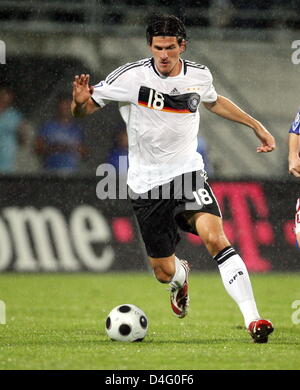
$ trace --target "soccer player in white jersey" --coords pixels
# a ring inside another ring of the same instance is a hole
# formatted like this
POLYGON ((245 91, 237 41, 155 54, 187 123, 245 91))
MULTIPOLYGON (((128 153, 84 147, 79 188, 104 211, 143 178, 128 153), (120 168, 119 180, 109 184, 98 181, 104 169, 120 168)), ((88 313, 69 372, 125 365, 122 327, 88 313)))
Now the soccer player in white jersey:
POLYGON ((71 108, 74 117, 84 117, 102 108, 110 101, 118 101, 121 115, 126 123, 129 141, 129 166, 127 183, 132 195, 131 199, 150 262, 157 280, 163 283, 169 283, 171 292, 170 298, 173 311, 179 318, 183 318, 187 313, 189 303, 188 286, 189 265, 187 261, 178 259, 175 254, 176 245, 179 239, 178 228, 199 235, 205 244, 208 251, 218 266, 225 289, 238 305, 244 318, 245 326, 255 342, 264 343, 268 341, 268 336, 273 330, 273 324, 268 320, 262 319, 257 309, 248 273, 244 262, 231 245, 224 233, 220 209, 208 183, 201 156, 197 151, 197 136, 199 128, 199 104, 202 103, 209 111, 222 117, 248 126, 261 142, 257 149, 258 153, 271 152, 275 147, 275 141, 273 137, 262 124, 244 112, 228 99, 217 94, 213 85, 212 75, 207 67, 180 58, 186 47, 186 37, 185 26, 176 16, 157 16, 150 23, 146 31, 147 40, 152 57, 125 65, 112 72, 106 79, 94 86, 89 86, 89 75, 83 74, 75 76, 73 84, 73 100, 71 108))

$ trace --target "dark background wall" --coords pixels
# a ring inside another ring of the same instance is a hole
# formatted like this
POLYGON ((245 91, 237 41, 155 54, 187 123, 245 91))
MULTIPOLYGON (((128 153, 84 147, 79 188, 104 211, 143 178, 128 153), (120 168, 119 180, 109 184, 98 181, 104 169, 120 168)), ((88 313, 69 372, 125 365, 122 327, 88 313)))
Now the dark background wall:
MULTIPOLYGON (((45 177, 21 177, 2 177, 0 189, 0 271, 75 271, 86 270, 100 272, 126 270, 147 270, 147 262, 144 247, 141 241, 129 200, 108 199, 102 200, 97 198, 96 187, 101 178, 97 177, 75 177, 71 178, 45 177)), ((298 183, 243 181, 213 181, 211 185, 219 202, 223 214, 225 230, 229 238, 242 257, 250 272, 286 271, 299 270, 299 251, 295 245, 295 237, 293 233, 295 204, 298 193, 298 183)), ((178 246, 177 255, 190 260, 195 270, 216 270, 215 266, 198 236, 182 233, 182 239, 178 246)))

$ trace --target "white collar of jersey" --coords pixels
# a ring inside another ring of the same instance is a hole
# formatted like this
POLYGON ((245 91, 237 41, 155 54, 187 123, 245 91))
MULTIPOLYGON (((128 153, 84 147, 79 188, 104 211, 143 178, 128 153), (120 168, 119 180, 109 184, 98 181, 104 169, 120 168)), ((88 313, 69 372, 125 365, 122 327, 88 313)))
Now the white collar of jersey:
MULTIPOLYGON (((166 79, 170 77, 168 76, 162 75, 157 68, 155 64, 154 58, 152 58, 152 64, 155 71, 158 75, 160 77, 164 79, 166 79)), ((181 65, 181 70, 179 74, 175 76, 171 76, 170 78, 172 78, 173 80, 173 78, 182 76, 184 73, 184 63, 182 59, 180 57, 179 61, 180 60, 182 67, 181 65)))

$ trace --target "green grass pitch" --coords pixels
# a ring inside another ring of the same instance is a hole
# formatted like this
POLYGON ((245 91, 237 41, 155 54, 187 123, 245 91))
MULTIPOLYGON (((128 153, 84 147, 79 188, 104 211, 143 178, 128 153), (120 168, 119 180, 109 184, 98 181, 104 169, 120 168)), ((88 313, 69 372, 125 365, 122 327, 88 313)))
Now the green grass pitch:
POLYGON ((0 274, 0 299, 6 303, 6 325, 0 325, 0 369, 43 370, 47 369, 70 370, 92 369, 107 370, 229 370, 300 370, 300 324, 294 324, 292 320, 293 309, 291 304, 296 300, 300 300, 300 273, 284 273, 252 274, 251 279, 257 302, 261 315, 272 320, 275 326, 275 331, 270 337, 268 344, 254 344, 244 328, 242 318, 238 308, 225 291, 218 273, 202 273, 192 272, 190 278, 190 290, 191 302, 189 315, 184 319, 177 319, 171 312, 166 286, 157 282, 151 273, 95 274, 84 273, 72 274, 0 274), (108 339, 105 332, 105 322, 107 315, 112 308, 122 303, 132 303, 142 308, 149 318, 149 332, 142 343, 129 343, 113 342, 108 339))

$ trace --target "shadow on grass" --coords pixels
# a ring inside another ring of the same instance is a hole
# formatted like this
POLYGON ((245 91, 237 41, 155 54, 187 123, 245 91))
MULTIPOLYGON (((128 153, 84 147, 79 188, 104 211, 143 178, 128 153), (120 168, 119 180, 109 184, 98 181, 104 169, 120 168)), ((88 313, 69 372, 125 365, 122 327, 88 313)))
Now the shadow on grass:
MULTIPOLYGON (((0 335, 0 341, 2 348, 17 346, 41 346, 45 345, 60 346, 96 346, 128 345, 145 346, 182 345, 222 345, 226 346, 231 345, 246 344, 250 345, 254 344, 247 334, 245 328, 241 326, 235 326, 234 328, 238 330, 235 338, 231 333, 230 337, 200 338, 171 339, 155 337, 148 335, 142 342, 130 343, 119 342, 108 339, 104 333, 95 329, 91 330, 67 329, 36 330, 30 333, 29 331, 21 332, 17 335, 4 334, 0 335)), ((296 346, 300 345, 300 340, 295 333, 288 334, 289 329, 280 328, 276 332, 276 334, 272 334, 267 345, 278 346, 282 345, 289 346, 291 345, 296 346)))
MULTIPOLYGON (((206 339, 191 339, 181 340, 159 339, 161 340, 153 339, 146 339, 142 342, 127 343, 109 340, 98 339, 82 340, 24 340, 9 342, 6 344, 2 342, 2 348, 8 347, 37 346, 68 346, 72 347, 76 346, 80 347, 115 346, 122 345, 135 346, 139 348, 150 346, 161 346, 166 345, 170 346, 181 345, 222 345, 226 346, 235 345, 246 344, 250 345, 254 344, 251 340, 246 337, 245 339, 239 339, 233 340, 228 338, 206 339)), ((280 345, 300 345, 300 341, 273 339, 266 345, 271 345, 275 346, 280 345)))

